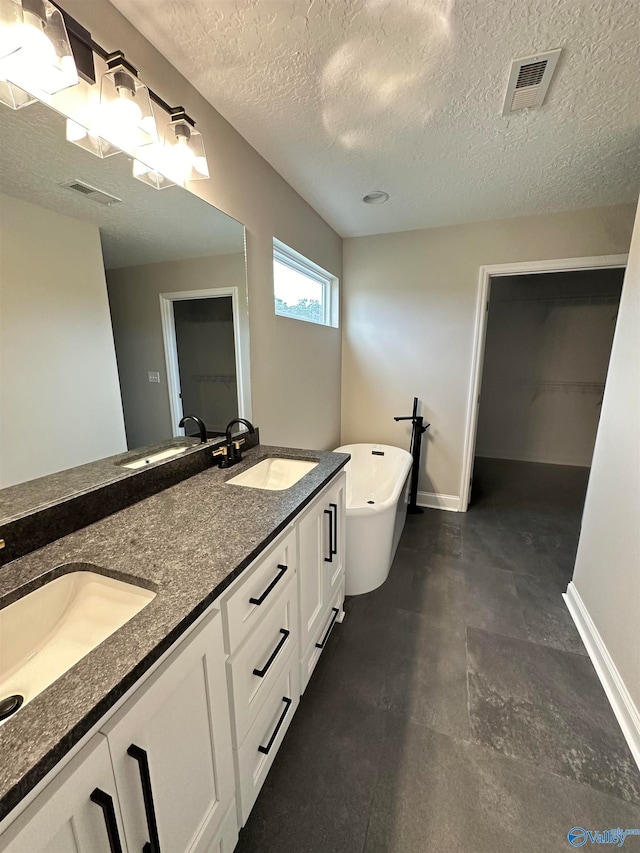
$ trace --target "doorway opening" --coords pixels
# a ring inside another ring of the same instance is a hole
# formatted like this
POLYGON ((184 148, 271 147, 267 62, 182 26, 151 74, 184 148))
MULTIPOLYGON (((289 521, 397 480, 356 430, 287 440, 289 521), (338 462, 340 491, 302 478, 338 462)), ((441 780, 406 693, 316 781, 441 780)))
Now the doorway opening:
POLYGON ((554 499, 564 490, 566 499, 581 515, 596 434, 624 274, 626 255, 481 268, 474 360, 461 500, 461 510, 482 498, 513 504, 554 499))
POLYGON ((163 334, 169 391, 173 436, 198 434, 189 423, 186 432, 178 425, 184 415, 197 415, 206 423, 208 439, 223 435, 227 423, 237 417, 250 418, 249 403, 247 397, 243 345, 239 321, 237 288, 219 288, 206 291, 187 291, 160 295, 163 334))

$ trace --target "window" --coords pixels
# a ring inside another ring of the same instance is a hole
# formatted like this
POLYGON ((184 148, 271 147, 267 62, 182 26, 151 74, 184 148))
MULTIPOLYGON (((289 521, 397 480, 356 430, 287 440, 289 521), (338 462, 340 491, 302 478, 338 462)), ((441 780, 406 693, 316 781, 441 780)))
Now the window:
POLYGON ((275 313, 282 316, 329 326, 338 327, 338 280, 333 276, 279 241, 274 240, 274 291, 275 313))

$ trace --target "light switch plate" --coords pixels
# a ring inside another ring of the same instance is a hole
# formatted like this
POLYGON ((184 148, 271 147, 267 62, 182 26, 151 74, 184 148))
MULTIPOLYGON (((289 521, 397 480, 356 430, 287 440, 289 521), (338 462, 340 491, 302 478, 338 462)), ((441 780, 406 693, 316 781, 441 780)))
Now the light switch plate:
POLYGON ((148 381, 151 383, 159 383, 160 381, 160 376, 159 372, 155 372, 149 371, 148 374, 148 381))

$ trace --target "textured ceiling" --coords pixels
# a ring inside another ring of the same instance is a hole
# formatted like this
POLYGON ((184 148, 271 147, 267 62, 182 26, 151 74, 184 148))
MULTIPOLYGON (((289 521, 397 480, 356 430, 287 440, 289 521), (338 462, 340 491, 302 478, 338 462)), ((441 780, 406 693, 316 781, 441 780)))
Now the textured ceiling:
POLYGON ((175 186, 160 192, 132 178, 132 162, 123 153, 103 160, 65 141, 65 120, 46 106, 35 104, 16 112, 0 106, 0 192, 95 224, 100 227, 106 269, 156 262, 244 251, 244 229, 239 223, 184 189, 175 186), (105 206, 60 186, 64 182, 78 179, 121 199, 123 203, 105 206))
POLYGON ((111 1, 342 235, 359 235, 634 201, 640 181, 639 137, 640 5, 636 0, 346 0, 139 0, 111 1), (562 46, 563 52, 543 109, 504 118, 500 115, 511 59, 562 46), (365 206, 359 199, 375 188, 389 191, 392 199, 384 206, 365 206))

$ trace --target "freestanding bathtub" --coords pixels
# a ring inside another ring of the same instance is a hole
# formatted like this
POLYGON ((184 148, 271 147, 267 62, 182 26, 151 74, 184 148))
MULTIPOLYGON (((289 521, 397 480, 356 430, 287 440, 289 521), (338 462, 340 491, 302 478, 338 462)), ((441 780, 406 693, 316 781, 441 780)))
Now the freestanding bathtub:
POLYGON ((386 445, 355 444, 339 447, 336 451, 352 454, 346 469, 346 579, 345 594, 350 595, 364 594, 379 587, 387 578, 405 522, 408 502, 409 478, 412 462, 412 456, 403 449, 386 445))

